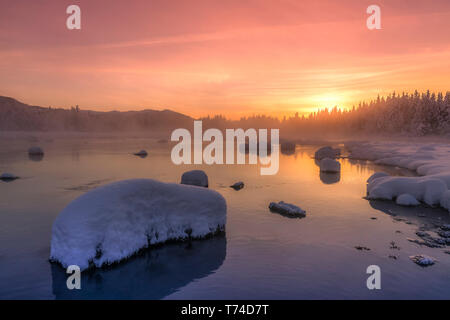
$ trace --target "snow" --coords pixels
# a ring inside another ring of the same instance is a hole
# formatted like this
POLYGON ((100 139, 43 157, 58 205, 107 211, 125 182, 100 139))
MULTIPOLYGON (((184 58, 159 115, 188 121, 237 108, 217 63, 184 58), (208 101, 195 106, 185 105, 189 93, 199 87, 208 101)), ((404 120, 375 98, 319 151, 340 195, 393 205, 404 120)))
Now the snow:
POLYGON ((57 217, 52 228, 51 250, 50 259, 60 263, 65 267, 72 265, 78 265, 82 271, 92 266, 99 267, 120 261, 131 256, 140 250, 154 244, 163 243, 169 240, 185 240, 189 238, 202 238, 215 233, 224 229, 226 220, 226 202, 220 194, 212 190, 185 185, 165 183, 149 179, 137 179, 117 182, 95 189, 79 197, 69 204, 57 217))
POLYGON ((185 172, 182 176, 181 180, 181 184, 199 186, 208 188, 208 178, 205 172, 201 170, 193 170, 191 171, 185 172))
POLYGON ((19 177, 13 174, 9 173, 2 173, 0 176, 0 180, 14 180, 19 178, 19 177))
POLYGON ((325 158, 329 158, 334 159, 340 156, 340 149, 335 149, 329 146, 328 146, 318 149, 315 153, 315 159, 320 160, 321 160, 325 158))
POLYGON ((328 172, 335 173, 340 172, 341 168, 341 166, 339 162, 333 159, 327 158, 325 158, 320 161, 320 171, 324 172, 328 172))
POLYGON ((447 190, 441 197, 440 206, 450 211, 450 190, 447 190))
POLYGON ((418 255, 414 256, 411 256, 409 257, 412 261, 421 266, 430 266, 434 264, 436 260, 436 259, 426 255, 418 255))
POLYGON ((28 149, 28 153, 31 155, 43 155, 44 153, 43 149, 39 147, 38 147, 34 146, 36 147, 31 147, 28 149))
POLYGON ((406 193, 409 194, 417 200, 432 206, 440 206, 449 210, 450 204, 450 194, 448 191, 450 187, 450 145, 443 143, 426 143, 390 142, 353 142, 346 145, 350 152, 350 158, 364 160, 370 160, 375 162, 375 164, 401 167, 416 171, 419 176, 413 177, 406 177, 390 176, 383 173, 376 173, 369 178, 367 187, 368 199, 379 199, 392 200, 406 193))
POLYGON ((409 194, 405 193, 397 197, 396 202, 398 205, 409 206, 416 206, 420 204, 420 202, 413 196, 409 194))
POLYGON ((306 212, 299 207, 292 204, 286 203, 282 201, 278 202, 279 203, 271 202, 269 205, 269 209, 272 211, 285 215, 296 217, 304 217, 306 216, 306 212))
POLYGON ((369 183, 378 178, 388 176, 390 175, 384 172, 377 172, 375 173, 370 177, 369 178, 367 181, 367 183, 369 183))

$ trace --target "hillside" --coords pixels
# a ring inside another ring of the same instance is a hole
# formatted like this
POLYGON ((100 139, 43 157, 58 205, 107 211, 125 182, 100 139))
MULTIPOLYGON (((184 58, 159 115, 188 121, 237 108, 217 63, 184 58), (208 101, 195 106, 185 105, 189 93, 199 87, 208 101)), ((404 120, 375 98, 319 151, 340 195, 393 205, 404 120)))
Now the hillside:
POLYGON ((0 131, 76 131, 93 132, 116 131, 168 130, 181 127, 186 127, 192 125, 192 118, 182 114, 168 110, 157 111, 151 110, 120 112, 115 111, 107 112, 103 112, 84 110, 73 108, 71 110, 58 108, 45 108, 37 106, 31 106, 20 102, 12 98, 0 96, 0 131))

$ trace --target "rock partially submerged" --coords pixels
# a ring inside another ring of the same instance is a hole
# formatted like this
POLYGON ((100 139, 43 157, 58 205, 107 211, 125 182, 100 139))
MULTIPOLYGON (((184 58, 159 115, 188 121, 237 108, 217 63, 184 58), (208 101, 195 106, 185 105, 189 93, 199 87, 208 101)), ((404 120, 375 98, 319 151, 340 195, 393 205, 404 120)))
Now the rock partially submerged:
POLYGON ((280 150, 282 154, 289 155, 295 154, 296 144, 293 142, 288 141, 284 141, 280 143, 280 150))
POLYGON ((336 148, 333 148, 329 146, 328 146, 318 149, 315 153, 315 159, 320 160, 324 159, 325 158, 335 159, 339 157, 341 152, 340 149, 336 148))
POLYGON ((28 154, 31 155, 40 156, 44 155, 44 152, 42 148, 40 147, 35 146, 28 149, 28 154))
POLYGON ((341 166, 339 162, 333 159, 327 158, 325 158, 320 161, 320 170, 321 172, 336 173, 340 172, 341 168, 341 166))
POLYGON ((301 218, 306 216, 306 211, 303 210, 299 207, 292 204, 286 203, 282 201, 278 202, 279 203, 271 202, 269 205, 269 209, 273 212, 292 217, 297 217, 301 218))
POLYGON ((82 271, 90 267, 100 267, 118 262, 130 257, 141 249, 171 240, 183 240, 203 238, 224 230, 226 221, 226 202, 220 194, 212 190, 177 184, 170 184, 148 179, 137 179, 117 182, 98 188, 84 194, 69 204, 57 217, 52 228, 51 250, 50 259, 59 263, 64 267, 71 265, 78 265, 82 271))
POLYGON ((239 190, 243 188, 244 188, 244 183, 240 181, 241 182, 237 182, 230 186, 232 188, 235 190, 239 190))
POLYGON ((194 170, 186 172, 182 175, 181 181, 181 184, 198 186, 208 188, 208 177, 204 171, 200 170, 194 170))
POLYGON ((18 179, 19 177, 13 174, 9 173, 2 173, 0 176, 0 180, 6 181, 10 181, 18 179))
POLYGON ((133 154, 140 157, 146 157, 148 154, 146 150, 141 150, 138 152, 133 154))
POLYGON ((424 267, 433 265, 436 261, 436 259, 426 255, 421 254, 421 255, 410 256, 409 258, 414 262, 419 265, 424 267))
POLYGON ((420 205, 420 202, 413 196, 409 194, 405 193, 406 194, 402 194, 396 198, 396 204, 404 206, 416 206, 420 205))

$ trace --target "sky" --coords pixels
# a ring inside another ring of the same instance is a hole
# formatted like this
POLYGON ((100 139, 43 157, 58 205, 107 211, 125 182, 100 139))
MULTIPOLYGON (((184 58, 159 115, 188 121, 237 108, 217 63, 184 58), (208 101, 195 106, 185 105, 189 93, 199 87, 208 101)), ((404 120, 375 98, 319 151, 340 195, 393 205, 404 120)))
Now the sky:
POLYGON ((299 0, 81 0, 0 0, 0 95, 13 97, 27 104, 68 108, 77 104, 83 109, 105 111, 114 110, 169 109, 196 117, 219 114, 232 118, 257 114, 279 116, 308 113, 320 108, 331 107, 349 108, 361 101, 392 92, 421 90, 450 91, 450 1, 446 0, 334 0, 303 1, 299 0), (382 30, 369 30, 366 25, 368 5, 380 5, 382 30), (81 30, 68 30, 66 8, 74 3, 81 8, 81 30))

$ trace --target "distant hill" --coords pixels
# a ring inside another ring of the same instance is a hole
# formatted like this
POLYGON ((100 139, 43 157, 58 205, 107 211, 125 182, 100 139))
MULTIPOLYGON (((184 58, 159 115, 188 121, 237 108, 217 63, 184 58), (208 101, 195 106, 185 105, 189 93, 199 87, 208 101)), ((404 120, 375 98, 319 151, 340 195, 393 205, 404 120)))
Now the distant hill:
POLYGON ((194 119, 183 114, 168 110, 156 111, 158 110, 150 110, 119 112, 118 111, 104 112, 81 110, 77 108, 72 108, 71 110, 59 108, 46 108, 38 106, 31 106, 18 101, 12 98, 0 96, 0 131, 75 131, 96 132, 115 131, 161 131, 172 130, 176 128, 191 127, 194 119))

